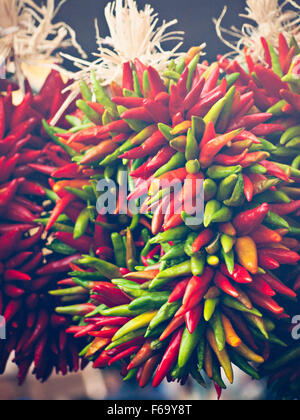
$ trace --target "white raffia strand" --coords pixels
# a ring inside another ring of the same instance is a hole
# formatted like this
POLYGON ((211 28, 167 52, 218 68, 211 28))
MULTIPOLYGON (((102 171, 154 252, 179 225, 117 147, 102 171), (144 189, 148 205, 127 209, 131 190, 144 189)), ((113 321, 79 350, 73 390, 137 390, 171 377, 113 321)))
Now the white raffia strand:
POLYGON ((228 46, 232 51, 225 56, 235 56, 240 61, 244 61, 244 57, 243 50, 245 45, 248 48, 255 62, 265 63, 264 50, 261 41, 261 37, 264 37, 275 49, 278 53, 278 39, 279 33, 283 33, 288 40, 293 36, 300 43, 300 32, 299 28, 300 18, 300 5, 293 0, 284 0, 280 6, 277 0, 246 0, 247 6, 249 6, 245 8, 246 14, 240 14, 240 16, 254 22, 255 23, 245 23, 240 30, 234 26, 229 29, 221 27, 222 21, 227 11, 227 7, 225 7, 219 19, 215 20, 217 34, 224 44, 228 46), (229 41, 222 35, 226 34, 238 40, 229 41))
POLYGON ((46 4, 39 6, 32 0, 0 0, 0 63, 5 62, 6 66, 10 71, 12 67, 21 88, 24 83, 24 76, 22 70, 22 64, 35 65, 44 65, 62 61, 60 56, 51 56, 58 48, 65 48, 70 46, 74 46, 82 56, 86 57, 84 52, 76 40, 75 32, 70 26, 63 22, 53 23, 53 19, 62 5, 67 0, 61 0, 56 8, 55 5, 55 0, 47 0, 46 4))
MULTIPOLYGON (((97 52, 93 54, 96 58, 95 62, 91 62, 64 54, 60 54, 65 58, 71 60, 80 70, 71 76, 76 82, 67 89, 79 92, 78 81, 85 80, 89 83, 91 70, 94 70, 97 76, 103 85, 107 86, 113 81, 120 84, 122 80, 122 65, 124 62, 133 61, 136 57, 146 65, 150 65, 160 72, 165 70, 171 58, 175 58, 184 54, 178 51, 182 44, 184 31, 169 31, 169 28, 177 23, 176 19, 169 22, 163 21, 161 26, 157 27, 159 19, 153 8, 149 5, 145 5, 144 10, 139 10, 135 0, 116 0, 107 4, 104 13, 109 28, 110 36, 101 38, 97 19, 95 20, 97 52), (169 51, 165 51, 160 44, 167 41, 178 41, 174 47, 169 51)), ((62 108, 52 121, 52 125, 56 123, 64 109, 62 108)))

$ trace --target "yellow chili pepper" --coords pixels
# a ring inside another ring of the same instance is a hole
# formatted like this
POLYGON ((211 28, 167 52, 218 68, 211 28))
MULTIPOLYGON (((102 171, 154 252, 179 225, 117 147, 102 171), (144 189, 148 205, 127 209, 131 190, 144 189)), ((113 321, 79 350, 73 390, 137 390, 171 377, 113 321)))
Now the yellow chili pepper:
POLYGON ((254 352, 243 343, 234 349, 241 355, 246 359, 257 363, 263 363, 264 361, 263 357, 259 355, 254 352))
POLYGON ((258 270, 258 261, 257 248, 255 243, 253 239, 249 236, 245 236, 237 239, 235 248, 237 253, 240 264, 252 274, 256 274, 258 270))
POLYGON ((128 322, 118 330, 114 336, 113 335, 112 341, 114 341, 131 332, 142 328, 147 326, 157 313, 157 311, 150 311, 152 312, 147 312, 143 314, 139 315, 128 322))
POLYGON ((84 179, 86 180, 79 179, 81 180, 75 179, 73 180, 66 180, 58 181, 53 187, 53 191, 57 193, 61 192, 65 187, 69 187, 81 189, 85 186, 89 185, 89 180, 84 179))
POLYGON ((209 328, 207 331, 207 338, 212 349, 216 355, 224 371, 226 376, 231 384, 232 382, 233 384, 233 371, 230 359, 227 352, 225 347, 222 351, 219 351, 213 331, 209 328))
POLYGON ((238 346, 242 343, 241 340, 235 331, 228 317, 226 317, 223 313, 221 316, 226 338, 226 343, 231 346, 233 347, 237 347, 238 346))

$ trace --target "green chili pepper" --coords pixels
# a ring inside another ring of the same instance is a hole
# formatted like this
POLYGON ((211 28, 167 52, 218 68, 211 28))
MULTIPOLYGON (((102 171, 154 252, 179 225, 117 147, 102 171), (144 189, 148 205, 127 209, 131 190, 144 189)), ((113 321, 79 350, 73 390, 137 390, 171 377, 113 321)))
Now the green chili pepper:
POLYGON ((194 256, 191 256, 191 269, 193 276, 201 276, 203 273, 205 268, 206 258, 205 260, 205 255, 199 255, 201 256, 196 255, 192 255, 194 256))
POLYGON ((163 75, 165 78, 173 80, 177 82, 179 79, 181 75, 175 71, 173 70, 168 70, 164 72, 163 75))
POLYGON ((226 389, 226 386, 221 376, 220 369, 220 367, 215 358, 216 357, 213 357, 212 370, 213 373, 212 380, 223 389, 226 389))
POLYGON ((226 340, 225 333, 222 321, 221 315, 219 310, 215 310, 213 315, 209 321, 210 325, 211 326, 214 333, 214 334, 219 351, 221 351, 225 348, 226 340))
POLYGON ((74 255, 77 251, 71 247, 56 239, 52 241, 53 242, 45 247, 50 250, 51 250, 60 254, 67 255, 74 255))
POLYGON ((100 125, 102 121, 101 116, 92 108, 83 100, 80 99, 76 101, 76 106, 82 111, 83 111, 87 118, 92 122, 97 125, 100 125))
POLYGON ((223 109, 227 100, 227 97, 225 96, 215 103, 208 112, 203 119, 206 125, 209 122, 213 122, 215 125, 218 120, 223 109))
POLYGON ((197 237, 199 233, 193 232, 189 234, 184 244, 184 250, 186 254, 190 257, 191 257, 195 254, 194 253, 192 250, 192 245, 197 237))
POLYGON ((204 312, 203 314, 205 321, 209 321, 213 315, 216 308, 219 302, 219 298, 215 298, 213 299, 206 299, 204 305, 204 312))
POLYGON ((260 317, 262 317, 262 314, 255 308, 249 309, 239 302, 234 298, 228 295, 224 295, 221 299, 224 305, 236 310, 239 311, 256 315, 260 317))
POLYGON ((82 210, 77 219, 74 228, 74 233, 73 235, 74 239, 78 239, 85 234, 90 218, 90 214, 87 208, 86 208, 82 210))
POLYGON ((233 191, 232 195, 228 200, 224 200, 224 204, 227 206, 233 207, 237 207, 241 206, 244 202, 245 200, 244 187, 244 183, 243 176, 239 174, 237 182, 233 191))
POLYGON ((230 351, 229 355, 232 362, 240 369, 244 372, 246 373, 254 379, 259 380, 260 376, 258 372, 238 353, 232 349, 230 349, 230 351))
POLYGON ((79 84, 80 85, 80 89, 81 93, 82 96, 85 101, 92 101, 93 97, 93 95, 87 83, 84 79, 82 79, 79 84))
POLYGON ((221 251, 221 255, 223 258, 225 262, 227 268, 230 274, 231 274, 234 272, 235 260, 235 256, 234 251, 233 249, 226 253, 223 248, 221 251))
POLYGON ((134 300, 129 304, 129 309, 134 310, 143 309, 144 311, 155 310, 153 309, 158 309, 164 304, 167 302, 170 294, 169 292, 152 292, 145 295, 134 300))
POLYGON ((221 179, 225 178, 230 175, 237 174, 239 174, 242 170, 242 166, 238 165, 232 166, 212 165, 207 171, 207 176, 212 179, 216 180, 217 179, 221 179))
POLYGON ((99 313, 103 316, 112 316, 129 317, 136 316, 142 314, 144 311, 140 309, 141 310, 136 310, 134 311, 129 309, 128 305, 122 305, 111 308, 103 309, 99 313))
POLYGON ((280 62, 279 57, 277 53, 270 42, 268 42, 268 46, 271 58, 272 65, 272 69, 276 75, 277 74, 281 79, 283 76, 283 74, 280 62))
POLYGON ((144 290, 141 289, 139 284, 133 281, 128 280, 124 279, 111 279, 112 283, 118 286, 118 288, 125 292, 126 293, 134 297, 138 297, 145 296, 148 292, 144 290))
POLYGON ((222 234, 220 239, 221 243, 223 249, 226 254, 231 251, 233 247, 235 242, 234 238, 226 234, 222 234))
POLYGON ((197 159, 199 155, 199 147, 195 136, 194 136, 192 128, 188 130, 187 135, 187 140, 185 153, 185 157, 187 161, 197 159))
POLYGON ((273 212, 269 211, 265 217, 264 222, 271 225, 289 229, 290 227, 288 222, 282 217, 273 212))
POLYGON ((197 359, 198 363, 197 368, 198 366, 198 371, 201 371, 203 367, 204 362, 205 348, 206 341, 201 339, 197 347, 197 359))
POLYGON ((191 357, 198 344, 202 338, 204 333, 205 326, 203 322, 199 322, 195 330, 192 334, 188 331, 187 327, 185 327, 182 338, 179 351, 178 358, 178 363, 179 367, 182 367, 186 365, 191 357))
POLYGON ((72 115, 66 115, 65 118, 68 123, 74 127, 80 126, 81 124, 81 120, 78 118, 72 115))
POLYGON ((173 241, 185 239, 190 230, 188 227, 184 226, 178 226, 180 227, 173 228, 168 230, 164 232, 162 232, 157 235, 150 240, 151 244, 155 244, 173 241))
POLYGON ((217 198, 219 201, 223 201, 230 198, 233 192, 233 191, 238 179, 238 175, 237 174, 233 174, 228 176, 222 180, 218 187, 217 198))
POLYGON ((196 140, 200 140, 202 137, 204 133, 206 125, 202 118, 197 116, 193 116, 191 117, 192 127, 192 133, 194 136, 196 140))
POLYGON ((112 117, 117 118, 118 118, 118 114, 116 105, 113 103, 103 87, 101 85, 97 79, 96 76, 94 69, 91 72, 91 82, 93 91, 95 95, 96 99, 97 102, 104 106, 104 108, 108 110, 112 117))
POLYGON ((172 318, 175 314, 181 305, 181 303, 175 302, 171 303, 167 302, 160 308, 154 318, 150 321, 145 337, 148 337, 151 331, 166 321, 172 318))
POLYGON ((232 218, 232 211, 229 207, 225 206, 223 206, 213 215, 212 220, 213 223, 222 223, 230 221, 232 218))
POLYGON ((220 202, 216 200, 210 200, 212 201, 208 201, 205 207, 204 216, 204 226, 205 228, 209 226, 211 224, 213 217, 216 212, 220 210, 221 206, 220 202))
POLYGON ((132 340, 135 338, 144 336, 144 334, 146 330, 145 328, 141 328, 136 330, 128 332, 129 333, 125 334, 121 337, 111 342, 105 349, 106 350, 110 350, 122 344, 132 340))
POLYGON ((178 168, 182 167, 185 163, 186 162, 185 158, 184 153, 178 152, 170 158, 170 159, 166 164, 161 167, 155 172, 153 176, 157 178, 165 174, 166 173, 178 168))
POLYGON ((179 244, 174 244, 174 246, 170 248, 170 250, 166 252, 160 260, 162 261, 169 260, 174 258, 181 257, 185 255, 185 247, 184 243, 177 243, 179 244))
POLYGON ((205 201, 209 201, 213 199, 215 196, 217 192, 218 187, 216 183, 212 179, 208 178, 206 179, 205 179, 203 184, 204 190, 204 197, 205 201))
POLYGON ((190 160, 186 162, 185 167, 187 172, 191 174, 195 174, 199 172, 201 168, 198 159, 193 159, 195 160, 190 160))
POLYGON ((78 155, 78 151, 77 153, 74 149, 67 145, 61 142, 57 136, 55 135, 56 131, 54 128, 47 124, 48 123, 44 120, 42 120, 43 127, 46 132, 53 141, 61 147, 62 147, 63 150, 72 157, 74 157, 78 155))
POLYGON ((189 70, 189 72, 187 80, 187 90, 190 91, 192 85, 192 81, 194 73, 196 69, 200 58, 200 54, 196 54, 191 61, 188 66, 189 70))
POLYGON ((110 279, 121 278, 122 274, 120 270, 116 265, 112 264, 109 262, 92 257, 83 255, 84 256, 80 259, 78 261, 79 264, 86 265, 90 267, 93 267, 105 277, 110 279))
POLYGON ((157 279, 170 279, 175 277, 187 275, 191 274, 191 260, 187 260, 175 266, 173 266, 162 271, 157 275, 157 279))

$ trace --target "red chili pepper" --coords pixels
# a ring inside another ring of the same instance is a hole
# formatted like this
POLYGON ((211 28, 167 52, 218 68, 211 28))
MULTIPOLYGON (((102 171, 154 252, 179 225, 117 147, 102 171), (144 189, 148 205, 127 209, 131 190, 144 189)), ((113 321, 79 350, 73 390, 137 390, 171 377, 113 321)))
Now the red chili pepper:
POLYGON ((239 128, 243 128, 247 130, 249 130, 257 126, 258 125, 263 123, 268 120, 272 117, 272 113, 259 113, 255 114, 245 115, 236 119, 233 119, 230 123, 228 130, 234 130, 239 128))
POLYGON ((251 232, 262 223, 270 208, 268 203, 264 203, 258 207, 248 210, 244 212, 240 213, 234 218, 233 223, 239 234, 239 235, 244 236, 251 232))
POLYGON ((154 172, 169 161, 169 160, 176 152, 174 149, 167 145, 161 148, 153 158, 148 161, 143 165, 134 171, 133 171, 129 174, 133 177, 141 177, 144 179, 154 174, 154 172))
POLYGON ((57 202, 55 207, 52 212, 45 229, 48 232, 55 223, 57 219, 63 212, 70 203, 75 200, 76 197, 72 194, 67 194, 57 202))
POLYGON ((122 87, 123 89, 127 89, 132 91, 134 90, 133 77, 130 62, 127 62, 123 63, 123 74, 122 87))
POLYGON ((178 283, 177 284, 172 292, 169 297, 168 302, 173 303, 171 302, 175 302, 180 299, 184 296, 185 290, 191 278, 189 277, 183 280, 182 280, 178 283))
POLYGON ((295 200, 297 201, 291 201, 290 203, 274 204, 270 204, 270 210, 280 216, 284 216, 295 212, 300 209, 300 200, 295 200))
POLYGON ((274 270, 280 267, 280 265, 277 260, 276 260, 268 255, 264 254, 259 251, 258 254, 258 260, 259 264, 263 269, 274 270))
POLYGON ((256 135, 257 136, 263 137, 268 135, 271 134, 285 131, 285 127, 284 126, 280 124, 271 123, 269 124, 260 124, 255 127, 252 129, 252 133, 256 135))
POLYGON ((158 94, 161 92, 165 92, 167 90, 166 89, 162 80, 159 74, 153 67, 149 66, 148 65, 147 70, 149 79, 150 87, 150 93, 153 98, 158 94))
POLYGON ((73 235, 73 233, 65 232, 58 232, 54 233, 54 235, 57 239, 75 249, 80 252, 84 253, 88 253, 93 245, 93 240, 92 238, 87 236, 83 236, 79 239, 74 240, 73 235))
POLYGON ((17 106, 14 111, 12 115, 11 124, 12 127, 16 127, 21 123, 25 121, 29 116, 29 112, 30 106, 32 99, 32 95, 29 91, 24 97, 20 105, 17 106))
POLYGON ((144 99, 139 97, 125 97, 121 96, 123 97, 113 97, 112 100, 116 105, 120 105, 130 109, 133 108, 135 108, 142 107, 144 99))
POLYGON ((280 294, 293 298, 297 297, 296 296, 296 293, 292 290, 289 288, 273 275, 266 273, 258 276, 261 278, 269 284, 272 289, 280 294))
POLYGON ((242 129, 238 129, 227 133, 223 135, 218 136, 211 140, 202 147, 200 151, 199 161, 201 165, 201 166, 206 168, 211 165, 215 157, 221 150, 224 147, 238 135, 241 130, 242 129))
POLYGON ((280 96, 281 98, 286 100, 297 112, 300 112, 300 95, 298 95, 298 94, 286 89, 281 89, 280 92, 280 96))
POLYGON ((245 149, 241 154, 232 156, 224 154, 219 154, 214 158, 214 162, 219 164, 221 165, 230 166, 239 164, 246 158, 249 149, 245 149))
POLYGON ((205 80, 204 78, 200 78, 198 82, 195 85, 185 97, 183 102, 183 106, 185 110, 188 110, 192 108, 199 100, 202 93, 205 82, 205 80))
POLYGON ((253 280, 249 273, 248 272, 245 268, 237 264, 235 264, 232 274, 228 271, 226 264, 222 263, 220 267, 221 272, 228 277, 239 283, 246 284, 251 283, 253 280))
POLYGON ((30 212, 30 211, 14 201, 11 201, 11 202, 5 213, 5 218, 11 221, 25 223, 34 224, 34 220, 36 219, 36 216, 30 212))
POLYGON ((19 243, 21 236, 21 231, 17 228, 15 228, 10 231, 5 233, 5 234, 0 237, 0 260, 3 260, 2 261, 6 259, 13 253, 15 249, 15 245, 19 243))
POLYGON ((276 295, 276 293, 270 286, 261 276, 258 275, 254 277, 254 281, 249 285, 250 289, 259 293, 266 296, 272 297, 276 295))
POLYGON ((171 368, 177 359, 181 341, 183 333, 183 327, 174 334, 168 347, 162 358, 162 359, 156 371, 153 381, 152 386, 156 387, 160 384, 171 368))
POLYGON ((141 347, 139 346, 132 346, 125 350, 124 350, 117 355, 111 358, 108 363, 108 366, 110 366, 114 363, 127 357, 128 357, 133 354, 137 352, 137 350, 141 347))
POLYGON ((253 292, 249 290, 248 292, 249 296, 255 305, 257 305, 275 314, 281 314, 284 312, 284 308, 280 307, 272 298, 262 295, 256 292, 253 292))
POLYGON ((165 145, 167 142, 165 138, 161 133, 160 131, 157 131, 145 141, 142 145, 130 150, 126 152, 120 156, 119 157, 123 159, 136 159, 144 157, 151 155, 155 152, 161 147, 165 145))
POLYGON ((269 69, 262 66, 263 65, 256 64, 255 67, 255 73, 264 88, 271 97, 279 97, 280 95, 280 90, 282 89, 286 89, 287 87, 286 83, 282 82, 282 81, 279 76, 278 76, 274 73, 272 69, 269 69))
POLYGON ((175 317, 182 315, 195 306, 201 301, 206 292, 213 277, 214 273, 212 269, 207 266, 204 271, 203 276, 193 276, 190 280, 186 288, 182 303, 183 303, 182 307, 176 313, 175 317))
POLYGON ((259 250, 259 254, 261 255, 265 255, 269 257, 274 258, 280 264, 297 264, 300 259, 300 257, 296 252, 281 248, 263 248, 259 250))
POLYGON ((217 101, 221 99, 224 95, 223 89, 221 84, 216 90, 207 95, 198 102, 188 111, 186 115, 187 119, 191 119, 192 116, 196 116, 203 117, 217 101))
POLYGON ((57 260, 49 263, 45 265, 38 270, 37 271, 37 275, 40 276, 45 276, 56 273, 63 273, 69 271, 69 266, 70 262, 74 261, 80 258, 82 254, 74 254, 76 255, 69 256, 63 259, 57 260))
POLYGON ((268 67, 268 68, 272 68, 272 61, 269 46, 267 40, 263 37, 261 37, 260 39, 264 50, 265 56, 265 60, 268 67))
POLYGON ((24 295, 25 291, 19 287, 16 286, 11 284, 7 284, 5 285, 4 286, 4 291, 6 295, 14 299, 16 299, 24 295))
POLYGON ((257 227, 252 231, 250 236, 253 238, 256 244, 276 243, 280 243, 282 240, 282 236, 277 232, 270 229, 263 225, 261 225, 257 227))
POLYGON ((251 80, 248 85, 248 89, 252 91, 254 96, 255 103, 258 107, 260 109, 264 111, 265 111, 270 108, 271 104, 272 106, 272 102, 270 99, 267 95, 264 89, 262 89, 258 88, 256 84, 251 80))
POLYGON ((16 247, 18 251, 24 251, 24 250, 32 248, 32 246, 38 242, 43 234, 44 228, 43 226, 40 226, 36 233, 33 235, 25 239, 21 240, 18 242, 16 247))
POLYGON ((153 123, 154 121, 151 115, 149 114, 144 106, 141 106, 141 107, 129 109, 122 113, 121 118, 125 119, 123 120, 130 119, 144 121, 149 123, 153 123))
POLYGON ((215 276, 214 281, 217 287, 219 288, 225 293, 235 298, 239 297, 239 293, 238 292, 232 285, 226 277, 219 271, 218 270, 215 276))
POLYGON ((202 231, 195 240, 192 245, 192 250, 194 253, 199 252, 201 248, 202 248, 206 245, 212 240, 213 236, 214 235, 212 230, 210 229, 206 229, 202 231))
POLYGON ((157 123, 161 122, 167 124, 170 122, 170 116, 168 107, 159 102, 153 100, 147 99, 143 100, 143 105, 148 114, 150 115, 153 121, 157 123))
POLYGON ((246 198, 248 202, 251 202, 253 198, 254 194, 253 184, 252 183, 250 179, 247 175, 243 174, 244 186, 244 193, 246 198))
POLYGON ((31 252, 22 252, 15 255, 5 263, 6 270, 7 269, 14 269, 21 266, 33 253, 31 252))
POLYGON ((0 207, 3 207, 8 205, 8 204, 13 198, 14 197, 19 186, 19 184, 18 180, 14 179, 7 185, 5 189, 1 189, 0 192, 0 207))
POLYGON ((31 277, 25 273, 22 272, 17 270, 11 269, 7 269, 4 274, 4 279, 6 282, 15 281, 31 281, 31 277))
POLYGON ((184 316, 185 320, 186 326, 190 334, 194 334, 193 333, 197 327, 200 320, 202 316, 203 312, 203 304, 202 306, 201 304, 196 306, 187 312, 186 312, 184 316))

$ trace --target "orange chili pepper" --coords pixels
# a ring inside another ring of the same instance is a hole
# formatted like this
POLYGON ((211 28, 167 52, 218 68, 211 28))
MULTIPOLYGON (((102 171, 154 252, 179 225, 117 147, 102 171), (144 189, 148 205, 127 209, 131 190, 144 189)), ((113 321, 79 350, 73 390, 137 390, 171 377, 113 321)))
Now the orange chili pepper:
POLYGON ((244 236, 237 239, 235 247, 238 258, 242 266, 252 274, 256 274, 258 270, 258 259, 257 248, 255 243, 253 239, 249 236, 244 236))

